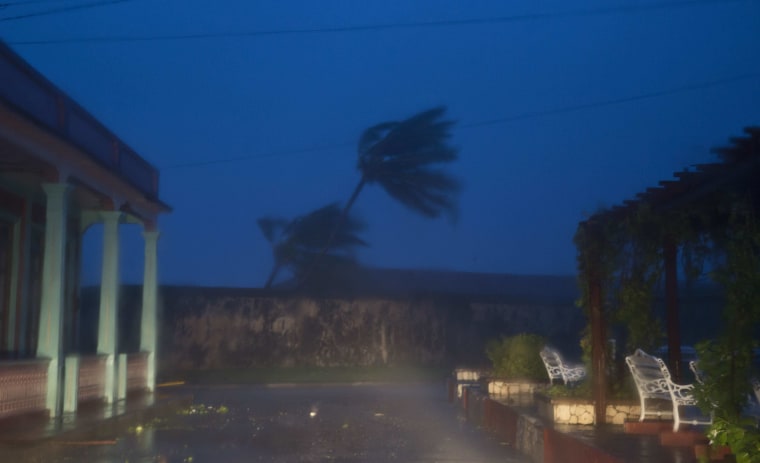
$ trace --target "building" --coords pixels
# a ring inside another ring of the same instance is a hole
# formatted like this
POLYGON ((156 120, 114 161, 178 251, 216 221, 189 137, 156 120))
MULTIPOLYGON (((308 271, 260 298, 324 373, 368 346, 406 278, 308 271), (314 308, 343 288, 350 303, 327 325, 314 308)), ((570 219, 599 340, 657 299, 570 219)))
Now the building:
POLYGON ((28 412, 47 411, 53 417, 76 410, 80 401, 99 400, 112 404, 126 398, 128 390, 154 390, 155 378, 158 216, 171 209, 158 198, 158 171, 7 46, 0 42, 0 418, 28 412), (142 225, 145 242, 145 266, 141 317, 140 352, 118 352, 119 230, 125 223, 142 225), (103 249, 97 351, 85 355, 75 350, 79 320, 78 301, 82 235, 93 224, 103 224, 103 249))

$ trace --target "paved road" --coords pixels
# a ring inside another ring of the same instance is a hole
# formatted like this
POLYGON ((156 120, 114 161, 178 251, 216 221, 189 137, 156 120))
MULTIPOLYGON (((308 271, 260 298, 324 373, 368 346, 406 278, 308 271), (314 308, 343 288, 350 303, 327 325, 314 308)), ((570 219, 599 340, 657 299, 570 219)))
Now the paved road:
POLYGON ((184 410, 188 414, 172 414, 131 429, 121 435, 96 434, 75 440, 59 440, 48 444, 45 456, 29 452, 20 461, 31 463, 43 462, 152 463, 227 463, 265 461, 290 462, 410 462, 481 463, 502 462, 527 463, 527 459, 497 441, 491 436, 473 428, 458 416, 456 407, 446 401, 446 392, 443 385, 390 385, 180 388, 176 393, 192 393, 194 406, 184 410))

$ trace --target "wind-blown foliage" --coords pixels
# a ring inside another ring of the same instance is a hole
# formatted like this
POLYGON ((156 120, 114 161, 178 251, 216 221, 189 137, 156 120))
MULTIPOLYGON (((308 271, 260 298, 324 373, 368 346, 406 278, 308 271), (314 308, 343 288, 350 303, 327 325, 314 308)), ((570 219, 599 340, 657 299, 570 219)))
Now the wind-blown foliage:
POLYGON ((426 217, 436 218, 443 214, 448 215, 452 220, 456 219, 458 210, 457 199, 462 186, 455 177, 441 169, 439 165, 457 160, 457 150, 449 144, 450 131, 455 122, 443 119, 446 107, 437 107, 417 114, 405 120, 380 123, 365 130, 359 139, 357 167, 361 174, 361 178, 345 206, 333 234, 323 243, 322 250, 304 277, 310 279, 329 251, 339 242, 340 230, 346 226, 345 219, 365 185, 377 183, 393 198, 412 210, 426 217))
MULTIPOLYGON (((460 190, 460 184, 456 179, 444 171, 433 166, 457 160, 457 150, 449 145, 450 130, 455 122, 441 119, 445 112, 444 106, 425 111, 400 122, 385 122, 366 129, 360 138, 358 145, 358 168, 362 175, 358 189, 365 184, 377 183, 392 197, 407 207, 427 217, 436 218, 445 212, 455 218, 457 208, 456 196, 460 190)), ((353 202, 349 202, 345 207, 350 208, 353 202)))
MULTIPOLYGON (((319 253, 326 241, 330 238, 342 216, 341 208, 336 202, 289 221, 285 219, 274 217, 262 217, 257 222, 263 234, 273 248, 274 265, 265 285, 269 289, 282 268, 289 268, 298 280, 302 277, 319 253)), ((366 242, 359 237, 359 233, 365 229, 364 223, 356 218, 348 216, 333 238, 333 245, 329 253, 320 260, 320 274, 324 274, 342 267, 356 265, 352 252, 356 246, 367 246, 366 242)))

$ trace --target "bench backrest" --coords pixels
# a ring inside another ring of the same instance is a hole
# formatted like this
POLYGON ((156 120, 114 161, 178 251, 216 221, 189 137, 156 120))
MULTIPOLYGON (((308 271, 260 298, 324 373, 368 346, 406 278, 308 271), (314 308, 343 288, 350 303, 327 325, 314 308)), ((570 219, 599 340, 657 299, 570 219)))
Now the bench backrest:
POLYGON ((640 393, 650 397, 670 398, 670 393, 668 385, 670 381, 670 373, 662 360, 656 357, 650 355, 639 349, 638 348, 634 354, 626 357, 626 362, 632 374, 635 383, 640 393))
POLYGON ((561 357, 557 351, 549 347, 545 347, 540 351, 540 355, 549 376, 551 380, 558 379, 563 379, 562 372, 562 361, 561 357))

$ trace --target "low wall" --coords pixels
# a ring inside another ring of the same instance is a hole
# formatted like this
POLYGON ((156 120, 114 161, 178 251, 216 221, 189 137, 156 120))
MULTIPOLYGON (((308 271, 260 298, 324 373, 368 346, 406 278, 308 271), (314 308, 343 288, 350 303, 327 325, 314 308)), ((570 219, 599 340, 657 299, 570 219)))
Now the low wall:
MULTIPOLYGON (((537 409, 537 414, 548 421, 558 424, 577 424, 581 425, 598 424, 593 400, 587 400, 568 398, 552 398, 542 394, 538 394, 534 397, 537 409)), ((640 406, 638 402, 618 401, 610 401, 607 405, 603 423, 621 425, 628 420, 638 418, 640 414, 640 406)))
MULTIPOLYGON (((490 363, 485 356, 485 343, 491 339, 522 333, 535 333, 545 336, 557 346, 569 351, 578 349, 578 334, 585 323, 582 313, 573 304, 572 298, 564 302, 513 300, 505 297, 489 298, 433 294, 391 297, 370 296, 320 297, 256 289, 161 286, 160 291, 160 313, 158 367, 161 373, 173 368, 188 369, 205 369, 271 366, 356 366, 409 364, 450 366, 463 365, 485 366, 490 363)), ((139 286, 127 285, 120 289, 119 352, 135 353, 140 350, 140 317, 143 289, 139 286)), ((98 288, 87 288, 82 291, 81 339, 77 343, 80 352, 97 352, 98 288)))
POLYGON ((501 440, 528 457, 535 463, 585 463, 589 462, 606 463, 624 463, 620 459, 589 443, 558 431, 541 419, 521 413, 514 408, 490 398, 477 387, 464 387, 461 403, 467 420, 497 435, 501 440))
POLYGON ((532 402, 534 393, 546 390, 549 384, 546 382, 518 382, 502 380, 490 380, 488 383, 488 392, 490 396, 500 399, 507 400, 511 403, 519 403, 526 400, 532 402))
MULTIPOLYGON (((458 296, 434 295, 392 298, 372 297, 316 297, 251 289, 163 286, 160 290, 160 313, 158 368, 162 372, 172 369, 203 369, 282 366, 357 366, 414 364, 419 365, 487 365, 485 343, 492 339, 524 332, 540 334, 569 350, 578 348, 577 336, 584 323, 582 314, 569 299, 566 303, 539 303, 458 296)), ((141 286, 126 286, 121 289, 119 352, 139 352, 141 286)), ((97 344, 98 295, 96 287, 82 292, 82 352, 94 352, 97 344)))

